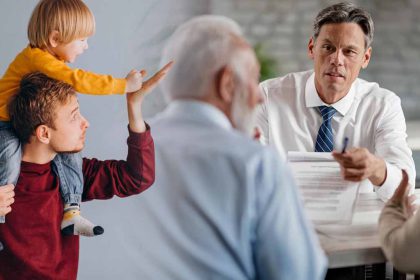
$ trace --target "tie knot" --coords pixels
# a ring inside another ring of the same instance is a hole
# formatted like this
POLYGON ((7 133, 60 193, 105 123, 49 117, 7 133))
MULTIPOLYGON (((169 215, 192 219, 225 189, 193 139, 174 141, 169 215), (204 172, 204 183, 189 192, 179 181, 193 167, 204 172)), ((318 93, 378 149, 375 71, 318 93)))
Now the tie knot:
POLYGON ((336 112, 336 109, 332 108, 334 107, 324 106, 319 106, 318 108, 322 116, 324 121, 329 121, 336 112))

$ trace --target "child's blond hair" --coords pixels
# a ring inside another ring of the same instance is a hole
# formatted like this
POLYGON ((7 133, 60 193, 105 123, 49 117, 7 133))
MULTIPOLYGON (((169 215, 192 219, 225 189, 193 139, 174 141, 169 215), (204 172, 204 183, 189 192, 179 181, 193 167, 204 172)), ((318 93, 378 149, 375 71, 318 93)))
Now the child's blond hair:
POLYGON ((28 26, 28 37, 31 47, 44 48, 49 46, 49 37, 53 31, 57 31, 59 34, 59 42, 64 44, 69 43, 73 40, 91 36, 95 31, 95 22, 94 17, 90 10, 82 0, 41 0, 35 8, 31 16, 28 26))

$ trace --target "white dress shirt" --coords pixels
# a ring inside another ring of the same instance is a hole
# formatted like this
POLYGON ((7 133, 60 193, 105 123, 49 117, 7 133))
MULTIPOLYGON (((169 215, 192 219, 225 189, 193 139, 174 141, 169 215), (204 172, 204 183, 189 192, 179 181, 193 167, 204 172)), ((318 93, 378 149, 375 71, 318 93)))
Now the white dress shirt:
POLYGON ((175 101, 162 113, 149 122, 155 143, 156 177, 154 185, 140 196, 123 199, 128 211, 113 221, 111 230, 118 230, 118 235, 102 248, 96 248, 95 255, 101 256, 97 274, 89 278, 114 279, 200 279, 324 279, 326 268, 326 259, 312 227, 305 217, 300 199, 292 178, 274 149, 263 146, 233 129, 228 119, 221 111, 206 103, 194 101, 175 101), (103 254, 108 247, 114 254, 103 254), (123 260, 115 266, 115 258, 123 260))
POLYGON ((265 81, 260 84, 264 97, 264 102, 258 110, 258 125, 262 131, 261 142, 273 145, 283 157, 288 151, 303 151, 314 152, 316 139, 323 118, 316 107, 324 105, 334 107, 337 111, 332 119, 332 126, 334 137, 334 149, 341 150, 344 137, 349 137, 348 148, 355 147, 365 147, 372 153, 386 161, 387 175, 385 182, 380 187, 369 184, 362 184, 361 192, 370 192, 375 191, 382 200, 386 200, 391 196, 398 185, 402 177, 401 169, 405 169, 409 176, 409 184, 414 190, 415 178, 415 169, 411 151, 407 144, 406 124, 399 97, 390 91, 379 87, 377 83, 373 83, 357 78, 346 96, 334 104, 328 105, 321 100, 316 91, 313 71, 292 73, 285 76, 265 81))

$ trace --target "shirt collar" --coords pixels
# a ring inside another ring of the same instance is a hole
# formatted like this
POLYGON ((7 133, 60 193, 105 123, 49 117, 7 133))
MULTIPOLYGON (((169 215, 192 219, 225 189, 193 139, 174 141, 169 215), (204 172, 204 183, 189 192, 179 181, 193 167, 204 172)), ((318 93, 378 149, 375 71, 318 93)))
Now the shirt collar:
POLYGON ((312 107, 325 106, 331 106, 339 112, 343 116, 348 112, 354 100, 355 94, 355 81, 352 85, 347 95, 335 103, 329 105, 324 103, 319 96, 315 87, 315 73, 312 73, 308 79, 306 83, 305 89, 305 93, 306 107, 308 108, 312 107))
POLYGON ((224 113, 214 106, 208 103, 200 101, 189 99, 184 99, 182 100, 175 100, 171 102, 166 110, 165 110, 167 115, 173 115, 180 116, 185 119, 188 119, 203 122, 212 123, 218 126, 228 130, 232 129, 232 124, 224 113))

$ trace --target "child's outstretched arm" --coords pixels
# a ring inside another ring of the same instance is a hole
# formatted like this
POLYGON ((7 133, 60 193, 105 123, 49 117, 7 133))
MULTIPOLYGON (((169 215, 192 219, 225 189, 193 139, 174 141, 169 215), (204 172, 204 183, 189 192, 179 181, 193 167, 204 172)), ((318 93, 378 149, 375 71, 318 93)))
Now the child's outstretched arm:
MULTIPOLYGON (((29 63, 33 69, 28 69, 28 73, 35 70, 43 73, 50 77, 67 83, 73 86, 73 87, 77 92, 85 94, 101 95, 122 94, 126 93, 126 86, 127 82, 126 78, 116 78, 110 75, 99 74, 88 71, 82 69, 72 68, 63 61, 57 59, 50 54, 40 49, 34 48, 32 51, 31 60, 29 63)), ((16 65, 25 65, 23 62, 16 65)))
POLYGON ((135 92, 142 88, 143 82, 143 76, 141 71, 133 70, 130 71, 125 78, 116 78, 110 75, 99 74, 81 69, 72 68, 63 61, 57 59, 47 52, 35 48, 31 51, 35 53, 31 55, 31 67, 43 73, 52 78, 63 81, 73 86, 76 91, 80 93, 98 95, 121 94, 129 92, 135 92))

